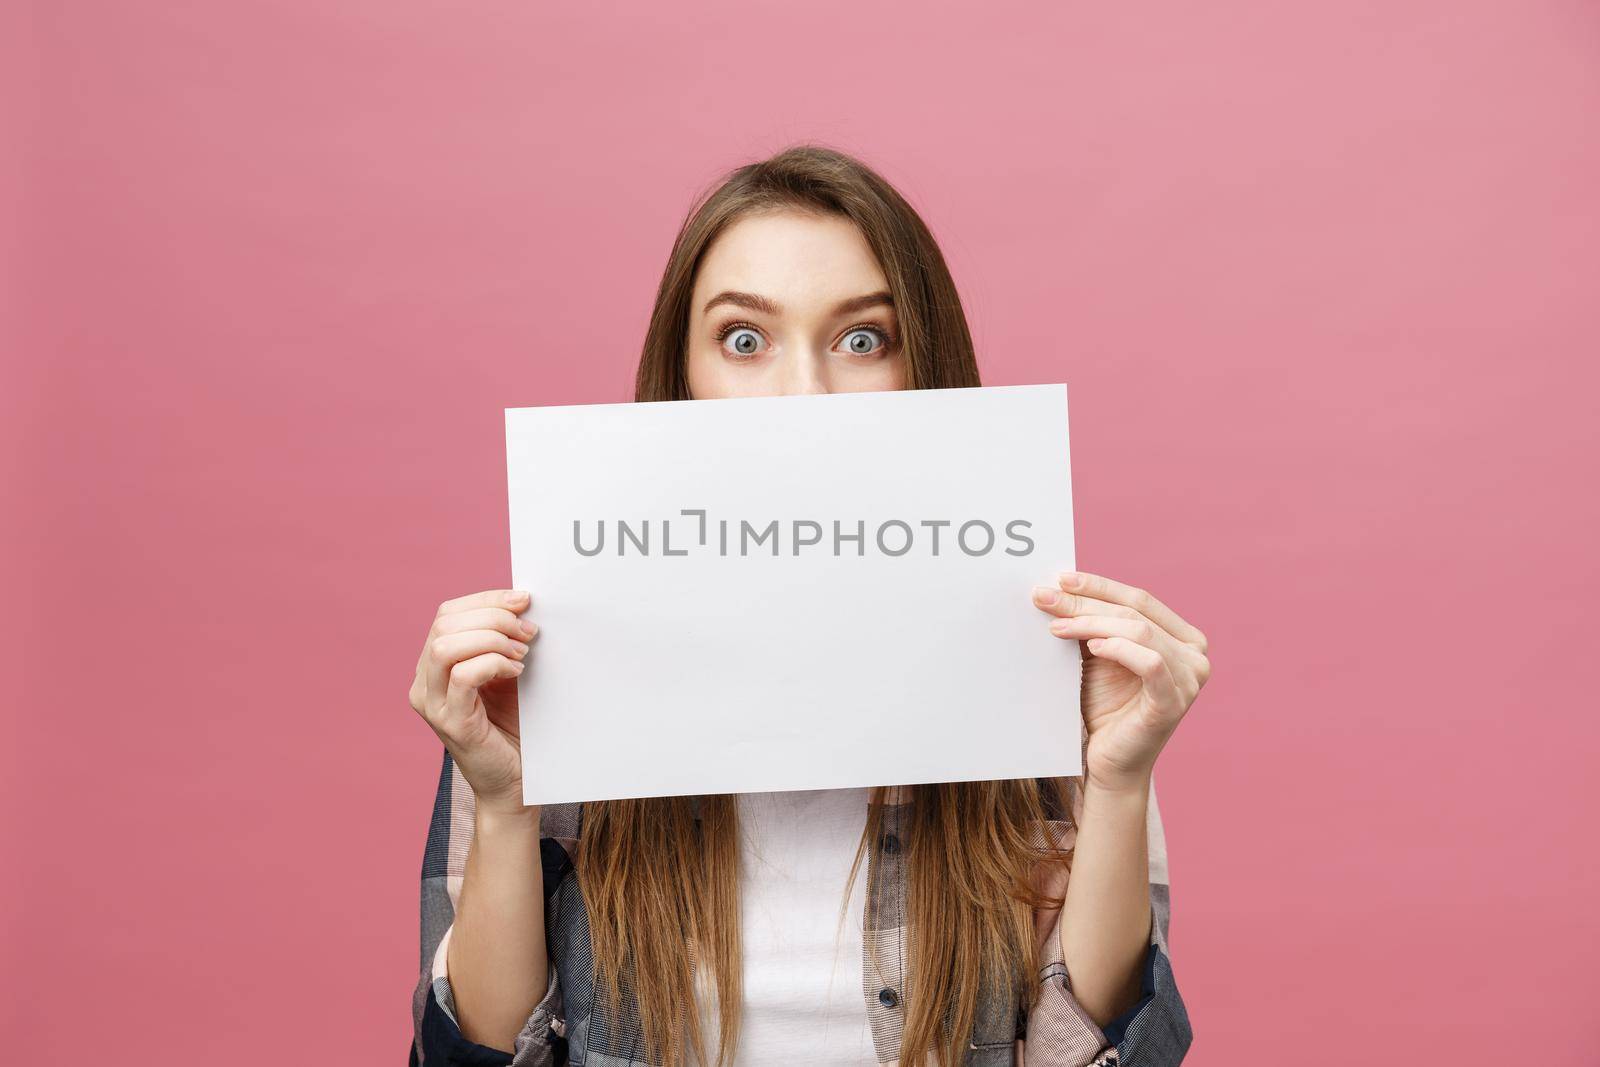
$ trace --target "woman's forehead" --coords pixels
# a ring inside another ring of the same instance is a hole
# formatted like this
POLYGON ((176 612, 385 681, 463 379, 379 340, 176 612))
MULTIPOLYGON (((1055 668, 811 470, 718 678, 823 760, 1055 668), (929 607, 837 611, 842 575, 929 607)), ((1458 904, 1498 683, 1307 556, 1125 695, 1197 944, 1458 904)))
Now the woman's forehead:
POLYGON ((831 308, 844 299, 887 288, 887 279, 864 235, 852 220, 840 216, 784 211, 748 215, 729 225, 710 246, 701 262, 694 287, 695 310, 697 314, 712 295, 727 290, 753 293, 779 304, 786 313, 831 308))

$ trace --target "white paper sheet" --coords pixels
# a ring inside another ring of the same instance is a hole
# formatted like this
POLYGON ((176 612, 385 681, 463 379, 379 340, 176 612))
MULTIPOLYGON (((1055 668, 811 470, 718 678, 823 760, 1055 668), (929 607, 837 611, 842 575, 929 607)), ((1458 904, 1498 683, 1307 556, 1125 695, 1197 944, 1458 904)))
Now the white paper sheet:
POLYGON ((1053 637, 1029 593, 1074 566, 1066 387, 1059 385, 506 409, 513 585, 533 596, 527 616, 541 626, 519 684, 525 802, 535 804, 635 797, 925 783, 1077 774, 1081 771, 1078 644, 1053 637))

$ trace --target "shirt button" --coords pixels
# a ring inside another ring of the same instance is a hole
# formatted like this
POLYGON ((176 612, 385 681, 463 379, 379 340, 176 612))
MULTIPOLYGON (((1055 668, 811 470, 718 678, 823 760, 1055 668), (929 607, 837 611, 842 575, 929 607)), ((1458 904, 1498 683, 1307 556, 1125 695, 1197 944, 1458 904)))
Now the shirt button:
POLYGON ((881 843, 883 852, 887 854, 894 854, 898 852, 900 847, 900 842, 898 837, 891 833, 883 835, 881 843))
POLYGON ((896 1006, 898 1002, 898 998, 892 989, 885 987, 878 994, 878 1001, 886 1007, 892 1008, 896 1006))

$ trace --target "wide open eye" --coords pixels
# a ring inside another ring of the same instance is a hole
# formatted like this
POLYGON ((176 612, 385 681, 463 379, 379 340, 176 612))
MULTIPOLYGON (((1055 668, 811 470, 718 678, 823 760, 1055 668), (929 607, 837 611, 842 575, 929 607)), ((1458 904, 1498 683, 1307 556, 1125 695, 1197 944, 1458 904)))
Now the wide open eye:
POLYGON ((853 355, 866 356, 875 354, 887 347, 888 339, 882 331, 872 327, 857 327, 850 330, 842 339, 844 350, 853 355))
POLYGON ((721 339, 726 350, 732 355, 738 358, 750 358, 764 350, 767 343, 759 332, 749 327, 734 327, 723 335, 721 339))

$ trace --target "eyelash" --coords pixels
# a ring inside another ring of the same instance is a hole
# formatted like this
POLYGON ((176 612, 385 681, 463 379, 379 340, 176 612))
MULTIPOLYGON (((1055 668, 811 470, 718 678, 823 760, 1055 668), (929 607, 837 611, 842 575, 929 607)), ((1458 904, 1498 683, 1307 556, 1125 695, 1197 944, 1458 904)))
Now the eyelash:
MULTIPOLYGON (((884 327, 873 323, 862 322, 849 327, 841 333, 841 337, 862 329, 870 330, 880 335, 884 342, 883 352, 894 350, 898 342, 897 336, 884 327)), ((719 344, 734 331, 740 329, 749 329, 758 333, 762 332, 758 327, 751 323, 743 321, 734 321, 723 326, 715 334, 715 339, 719 344)))

